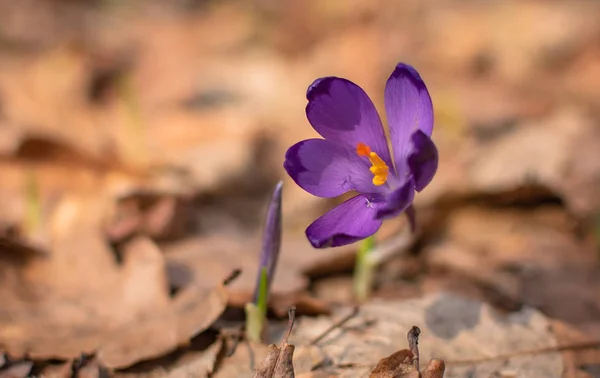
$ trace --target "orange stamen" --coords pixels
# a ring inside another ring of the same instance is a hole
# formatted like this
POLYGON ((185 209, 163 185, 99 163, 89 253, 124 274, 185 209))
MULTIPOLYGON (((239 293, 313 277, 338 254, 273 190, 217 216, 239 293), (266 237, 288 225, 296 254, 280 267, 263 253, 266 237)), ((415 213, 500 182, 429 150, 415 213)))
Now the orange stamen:
POLYGON ((371 151, 370 147, 363 143, 358 143, 356 151, 358 155, 364 157, 368 157, 371 164, 370 171, 374 176, 372 181, 374 185, 378 186, 382 185, 386 183, 389 172, 389 168, 383 160, 376 153, 371 151))

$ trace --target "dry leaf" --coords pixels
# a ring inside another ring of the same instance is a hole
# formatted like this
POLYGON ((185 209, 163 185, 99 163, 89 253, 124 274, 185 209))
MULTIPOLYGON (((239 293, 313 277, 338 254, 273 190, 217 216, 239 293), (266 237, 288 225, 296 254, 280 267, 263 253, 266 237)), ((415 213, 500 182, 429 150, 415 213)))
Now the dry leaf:
MULTIPOLYGON (((431 268, 441 268, 462 277, 463 282, 473 282, 482 288, 479 295, 489 301, 496 292, 497 304, 509 303, 527 304, 541 308, 547 315, 576 325, 596 321, 600 306, 600 300, 596 294, 600 288, 600 269, 597 265, 597 253, 573 233, 573 221, 560 208, 549 206, 536 209, 483 209, 472 206, 466 206, 448 215, 446 228, 437 243, 425 247, 424 253, 431 268)), ((449 287, 449 283, 436 277, 429 277, 425 289, 431 291, 449 287)))
POLYGON ((50 364, 42 368, 40 375, 41 376, 49 378, 71 378, 73 373, 73 363, 72 359, 62 363, 56 364, 50 364))
POLYGON ((370 378, 392 378, 396 377, 419 378, 421 373, 414 367, 413 362, 414 357, 415 357, 411 351, 407 349, 403 349, 387 357, 380 360, 375 368, 371 371, 370 378))
POLYGON ((3 367, 0 371, 0 378, 24 378, 29 377, 29 374, 33 366, 33 363, 29 361, 21 361, 23 362, 18 362, 11 364, 7 367, 3 367))
MULTIPOLYGON (((419 359, 418 338, 421 332, 418 327, 414 326, 409 331, 407 335, 408 343, 410 349, 404 349, 394 353, 388 357, 381 359, 370 374, 370 378, 421 378, 419 359)), ((432 359, 423 373, 423 377, 428 378, 443 378, 445 367, 443 360, 436 359, 432 359)))
POLYGON ((443 360, 439 359, 432 359, 429 363, 425 370, 422 372, 423 378, 443 378, 445 370, 445 364, 443 360))

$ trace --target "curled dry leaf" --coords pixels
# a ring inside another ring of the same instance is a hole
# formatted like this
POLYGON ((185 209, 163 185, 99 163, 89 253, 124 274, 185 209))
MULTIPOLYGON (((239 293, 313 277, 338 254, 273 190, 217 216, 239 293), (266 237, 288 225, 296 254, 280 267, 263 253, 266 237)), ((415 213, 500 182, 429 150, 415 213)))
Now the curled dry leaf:
POLYGON ((443 360, 433 358, 429 363, 425 370, 422 372, 423 378, 443 378, 445 370, 445 364, 443 360))
POLYGON ((71 378, 73 373, 73 360, 68 360, 61 363, 53 364, 49 364, 42 368, 39 374, 44 377, 53 378, 71 378))
POLYGON ((14 363, 7 367, 4 367, 0 372, 0 378, 24 378, 30 376, 29 374, 33 366, 33 363, 29 361, 22 361, 14 363))
POLYGON ((409 349, 403 349, 387 357, 380 360, 375 368, 371 371, 370 378, 387 378, 402 377, 419 378, 420 374, 413 364, 414 354, 409 349))

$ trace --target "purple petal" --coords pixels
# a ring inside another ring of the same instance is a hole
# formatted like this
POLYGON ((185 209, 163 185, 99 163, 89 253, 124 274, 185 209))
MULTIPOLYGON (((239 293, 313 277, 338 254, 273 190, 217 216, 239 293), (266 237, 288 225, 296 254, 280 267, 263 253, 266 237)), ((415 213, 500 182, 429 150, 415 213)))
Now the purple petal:
POLYGON ((307 118, 315 130, 326 139, 334 143, 345 145, 350 151, 355 151, 359 142, 367 145, 383 159, 390 168, 392 167, 390 155, 382 123, 374 105, 362 88, 348 80, 335 77, 326 77, 317 80, 308 88, 307 95, 308 103, 306 107, 307 118))
POLYGON ((374 193, 382 191, 386 188, 375 186, 372 182, 373 177, 366 162, 343 147, 323 139, 309 139, 298 143, 289 148, 285 157, 284 167, 292 179, 301 187, 308 192, 319 197, 329 198, 337 196, 351 190, 355 190, 361 192, 374 193))
POLYGON ((353 243, 372 235, 380 228, 382 221, 375 219, 376 212, 380 204, 371 202, 368 196, 364 195, 358 195, 348 200, 326 213, 315 221, 307 228, 306 233, 308 239, 314 248, 320 248, 335 247, 353 243))
POLYGON ((408 152, 410 136, 417 130, 421 130, 425 135, 430 136, 433 129, 433 106, 427 88, 416 70, 410 65, 400 63, 388 79, 385 90, 385 104, 395 162, 398 175, 401 177, 406 174, 408 168, 405 161, 408 152))
POLYGON ((414 197, 414 183, 410 179, 405 184, 395 190, 386 196, 386 199, 383 206, 378 209, 376 216, 377 219, 385 219, 394 217, 407 209, 412 204, 414 197))
POLYGON ((416 190, 420 192, 422 190, 431 182, 437 170, 438 164, 438 152, 436 147, 432 140, 421 131, 419 130, 413 134, 410 141, 411 145, 410 150, 411 151, 407 159, 409 168, 413 178, 416 190))

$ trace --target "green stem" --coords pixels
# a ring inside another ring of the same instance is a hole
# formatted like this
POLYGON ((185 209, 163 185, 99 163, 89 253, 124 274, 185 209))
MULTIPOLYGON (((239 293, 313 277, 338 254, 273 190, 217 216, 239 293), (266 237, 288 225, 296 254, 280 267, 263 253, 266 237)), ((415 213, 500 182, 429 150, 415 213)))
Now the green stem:
POLYGON ((268 276, 266 266, 261 269, 259 284, 258 296, 255 303, 247 303, 245 308, 246 314, 246 336, 250 341, 261 342, 266 323, 267 308, 268 302, 268 276))
POLYGON ((375 240, 374 236, 370 236, 362 241, 357 253, 353 281, 354 294, 355 298, 358 302, 365 302, 369 297, 372 289, 375 266, 371 258, 371 252, 375 246, 375 240))

